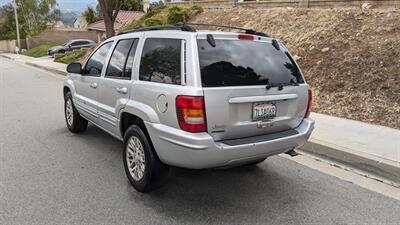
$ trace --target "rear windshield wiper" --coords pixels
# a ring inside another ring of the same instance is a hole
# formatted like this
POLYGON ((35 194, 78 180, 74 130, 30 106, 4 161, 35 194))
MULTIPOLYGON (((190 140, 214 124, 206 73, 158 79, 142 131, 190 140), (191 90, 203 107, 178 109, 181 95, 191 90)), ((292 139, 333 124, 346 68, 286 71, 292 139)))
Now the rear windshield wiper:
POLYGON ((295 80, 291 79, 290 82, 286 83, 269 83, 266 85, 266 89, 268 90, 273 87, 278 87, 278 91, 283 90, 283 87, 286 86, 299 86, 299 83, 294 81, 295 80))

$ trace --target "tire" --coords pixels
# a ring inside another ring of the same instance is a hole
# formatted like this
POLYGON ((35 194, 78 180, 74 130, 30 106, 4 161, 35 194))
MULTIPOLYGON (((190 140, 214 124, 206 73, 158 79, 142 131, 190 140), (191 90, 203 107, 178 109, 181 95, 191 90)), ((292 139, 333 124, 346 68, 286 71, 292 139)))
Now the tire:
POLYGON ((245 164, 242 166, 254 166, 266 160, 266 158, 261 158, 263 159, 259 159, 256 161, 254 161, 250 163, 245 164))
POLYGON ((129 181, 136 190, 140 192, 149 192, 155 189, 161 185, 167 176, 169 171, 169 166, 164 164, 160 161, 153 148, 150 141, 140 127, 136 125, 131 125, 124 134, 124 142, 123 159, 125 171, 129 181))
POLYGON ((68 129, 73 133, 80 133, 84 132, 87 128, 88 122, 87 120, 80 116, 79 112, 76 109, 74 105, 72 100, 72 96, 70 92, 69 92, 65 94, 64 110, 65 118, 68 129))

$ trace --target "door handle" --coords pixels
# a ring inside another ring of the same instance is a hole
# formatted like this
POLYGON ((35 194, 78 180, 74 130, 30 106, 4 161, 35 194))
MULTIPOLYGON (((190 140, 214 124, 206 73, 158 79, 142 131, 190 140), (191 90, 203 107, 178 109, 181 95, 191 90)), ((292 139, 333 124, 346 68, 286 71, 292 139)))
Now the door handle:
POLYGON ((97 88, 97 83, 91 83, 90 86, 92 88, 97 88))
POLYGON ((127 94, 128 90, 126 87, 119 87, 121 88, 116 88, 117 92, 123 94, 127 94))

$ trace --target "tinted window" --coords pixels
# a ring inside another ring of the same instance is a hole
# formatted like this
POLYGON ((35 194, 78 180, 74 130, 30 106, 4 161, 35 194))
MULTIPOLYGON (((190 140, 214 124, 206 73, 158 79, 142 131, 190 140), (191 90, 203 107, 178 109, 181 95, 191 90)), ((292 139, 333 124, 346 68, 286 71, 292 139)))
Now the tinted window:
POLYGON ((134 41, 134 39, 128 39, 124 40, 120 40, 114 50, 109 63, 106 74, 107 77, 126 78, 130 78, 132 69, 134 54, 135 54, 136 46, 132 47, 132 45, 134 41))
POLYGON ((74 43, 73 41, 71 45, 73 46, 77 46, 82 44, 81 41, 75 41, 74 43))
POLYGON ((105 62, 107 55, 112 45, 112 42, 108 42, 108 43, 103 44, 91 57, 87 62, 85 68, 85 74, 100 76, 102 71, 103 66, 105 62))
POLYGON ((169 39, 153 38, 149 38, 145 42, 141 59, 140 68, 140 80, 172 84, 181 84, 181 46, 182 40, 178 39, 169 39))
POLYGON ((202 83, 203 87, 236 86, 257 85, 261 85, 277 83, 303 82, 302 77, 298 68, 288 53, 274 48, 272 44, 263 42, 238 40, 215 40, 217 47, 213 47, 205 40, 198 40, 198 45, 200 64, 202 83))

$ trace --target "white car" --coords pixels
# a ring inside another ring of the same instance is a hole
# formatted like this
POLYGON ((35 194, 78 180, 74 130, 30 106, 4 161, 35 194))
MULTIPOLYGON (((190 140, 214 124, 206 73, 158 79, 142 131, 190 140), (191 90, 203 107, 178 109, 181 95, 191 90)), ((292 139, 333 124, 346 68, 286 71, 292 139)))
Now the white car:
POLYGON ((311 91, 298 66, 284 45, 277 40, 261 33, 250 30, 243 32, 198 31, 187 24, 147 27, 131 31, 108 39, 98 46, 83 65, 76 63, 70 64, 67 69, 69 73, 64 85, 65 115, 67 126, 71 132, 78 133, 85 131, 89 121, 118 139, 124 142, 123 160, 127 176, 133 187, 142 192, 151 191, 168 173, 169 165, 195 169, 236 166, 260 163, 270 156, 290 151, 306 143, 314 127, 314 122, 309 116, 311 108, 311 91))

